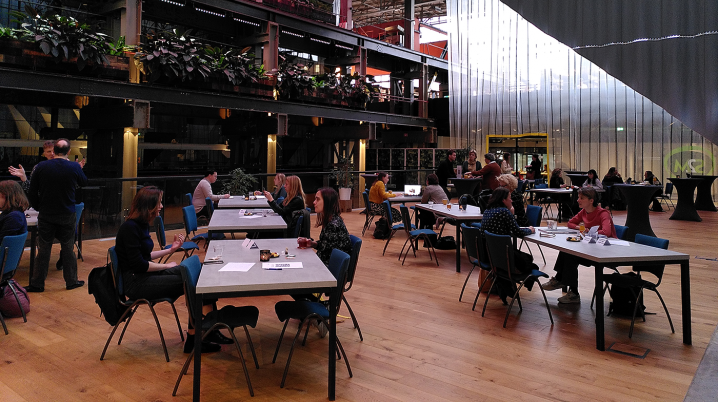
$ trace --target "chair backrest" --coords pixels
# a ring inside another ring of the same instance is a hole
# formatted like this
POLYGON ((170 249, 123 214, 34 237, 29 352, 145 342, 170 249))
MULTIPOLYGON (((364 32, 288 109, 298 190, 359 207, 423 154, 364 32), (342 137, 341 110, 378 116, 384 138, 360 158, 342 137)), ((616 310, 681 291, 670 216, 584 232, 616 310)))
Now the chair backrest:
POLYGON ((118 297, 124 297, 124 292, 122 276, 119 267, 117 254, 114 245, 108 249, 108 253, 110 258, 111 264, 111 270, 113 279, 118 297))
POLYGON ((465 246, 469 260, 473 265, 475 260, 478 266, 479 260, 478 240, 477 237, 481 235, 481 229, 477 227, 468 226, 462 222, 461 228, 463 235, 465 246))
POLYGON ((337 249, 333 249, 330 258, 328 266, 329 271, 332 273, 337 280, 337 290, 334 295, 330 297, 330 302, 336 303, 336 310, 337 314, 341 305, 342 297, 346 283, 349 264, 351 257, 346 253, 337 249))
POLYGON ((524 194, 528 186, 528 180, 521 180, 519 183, 518 187, 519 191, 520 194, 524 194))
MULTIPOLYGON (((400 211, 402 219, 402 223, 404 227, 405 232, 406 232, 408 236, 412 229, 411 222, 411 220, 409 210, 405 205, 400 205, 400 211)), ((390 227, 391 226, 391 222, 389 222, 390 227)), ((390 206, 388 210, 391 210, 390 206)), ((388 201, 384 201, 387 202, 388 204, 388 201)))
POLYGON ((196 287, 201 271, 202 265, 197 255, 194 255, 180 262, 181 271, 185 292, 185 297, 187 309, 190 311, 190 326, 195 327, 193 319, 194 304, 196 293, 196 287))
POLYGON ((539 227, 541 223, 541 219, 543 207, 532 205, 527 205, 525 215, 528 222, 529 226, 539 227))
POLYGON ((391 204, 388 200, 384 200, 382 204, 387 218, 389 227, 393 226, 392 225, 393 219, 391 204))
POLYGON ((668 182, 667 184, 666 182, 664 194, 670 197, 672 194, 674 186, 672 182, 668 182))
POLYGON ((156 236, 160 250, 164 249, 166 245, 166 239, 165 230, 162 217, 157 215, 154 222, 155 226, 155 230, 156 236))
POLYGON ((191 205, 189 206, 183 207, 182 211, 183 215, 184 224, 186 233, 188 235, 192 232, 197 231, 198 227, 197 222, 197 218, 194 207, 191 205))
POLYGON ((623 240, 627 232, 628 228, 627 226, 618 225, 614 225, 615 231, 616 229, 617 238, 623 240))
POLYGON ((285 197, 280 197, 275 200, 276 204, 280 205, 283 201, 284 201, 285 197))
POLYGON ((540 184, 535 184, 534 188, 539 189, 543 189, 548 188, 548 184, 544 183, 538 183, 540 184))
POLYGON ((24 234, 9 236, 5 236, 0 244, 0 261, 2 264, 1 274, 3 281, 8 279, 13 275, 4 276, 16 270, 23 253, 26 239, 27 239, 27 232, 23 233, 24 234))
POLYGON ((206 197, 205 202, 206 208, 208 212, 209 219, 211 219, 212 215, 214 211, 214 203, 210 197, 206 197))
POLYGON ((363 199, 365 204, 365 208, 367 208, 367 213, 369 214, 371 206, 370 205, 368 194, 367 190, 362 193, 362 197, 363 199))
POLYGON ((300 237, 302 227, 304 218, 304 214, 300 214, 297 219, 296 222, 294 230, 293 237, 296 238, 300 237))
MULTIPOLYGON (((663 249, 668 250, 669 240, 645 235, 641 234, 636 234, 634 242, 640 244, 663 249)), ((632 270, 639 272, 649 272, 656 276, 660 282, 664 271, 665 265, 648 265, 646 266, 634 266, 632 270)))
POLYGON ((186 193, 185 196, 187 203, 187 205, 192 205, 192 203, 193 195, 190 193, 186 193))
POLYGON ((484 230, 484 237, 488 251, 490 263, 498 276, 511 280, 519 279, 520 272, 515 268, 514 253, 514 248, 511 236, 507 235, 498 235, 484 230))
POLYGON ((83 202, 75 205, 76 221, 76 231, 81 219, 85 204, 83 202))
POLYGON ((354 235, 350 235, 350 239, 352 248, 350 258, 346 282, 345 286, 344 291, 348 291, 352 286, 356 270, 358 263, 358 259, 362 244, 362 239, 354 235))

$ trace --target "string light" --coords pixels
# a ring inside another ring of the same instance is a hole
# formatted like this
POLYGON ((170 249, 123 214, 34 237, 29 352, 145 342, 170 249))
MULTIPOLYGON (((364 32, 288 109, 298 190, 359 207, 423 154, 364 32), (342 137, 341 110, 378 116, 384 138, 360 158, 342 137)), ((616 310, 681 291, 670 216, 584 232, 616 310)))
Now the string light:
POLYGON ((351 47, 344 46, 339 44, 335 44, 336 47, 347 50, 353 50, 353 48, 351 47))
POLYGON ((185 4, 170 0, 160 0, 163 2, 173 5, 183 7, 185 6, 185 4))
POLYGON ((693 35, 671 35, 663 37, 657 38, 643 38, 635 39, 631 41, 619 42, 614 42, 605 44, 597 45, 590 45, 578 46, 571 48, 574 50, 592 48, 600 48, 619 45, 626 45, 643 42, 653 42, 672 39, 681 38, 695 38, 708 35, 714 35, 718 34, 718 31, 710 31, 706 32, 700 33, 693 35))
POLYGON ((295 33, 290 31, 285 31, 287 30, 282 29, 282 33, 285 33, 289 35, 301 38, 305 37, 303 36, 305 35, 295 33))
POLYGON ((311 37, 310 40, 327 45, 330 45, 331 43, 331 42, 311 37))
POLYGON ((244 20, 236 17, 233 17, 233 19, 237 22, 238 22, 251 25, 258 27, 261 25, 258 23, 253 22, 244 20))
POLYGON ((195 10, 219 17, 224 17, 225 15, 221 13, 204 9, 197 7, 195 7, 195 10))

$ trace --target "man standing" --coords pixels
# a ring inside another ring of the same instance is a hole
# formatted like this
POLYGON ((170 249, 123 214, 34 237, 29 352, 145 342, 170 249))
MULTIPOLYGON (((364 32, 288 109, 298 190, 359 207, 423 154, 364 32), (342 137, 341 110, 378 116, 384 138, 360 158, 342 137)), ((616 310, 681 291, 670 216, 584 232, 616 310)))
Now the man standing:
POLYGON ((69 161, 67 155, 71 149, 69 140, 62 138, 56 141, 54 147, 55 158, 38 164, 33 175, 28 196, 32 205, 39 211, 38 220, 38 252, 36 266, 30 279, 30 285, 25 288, 29 292, 43 292, 48 270, 53 241, 56 237, 61 244, 61 257, 64 263, 63 275, 66 283, 66 289, 70 290, 83 286, 84 282, 77 279, 77 260, 73 248, 76 222, 75 209, 75 199, 76 187, 87 185, 87 179, 80 164, 69 161))
POLYGON ((214 202, 224 199, 229 198, 230 194, 218 195, 213 195, 211 184, 215 183, 217 179, 217 171, 208 171, 203 179, 198 184, 194 192, 192 202, 197 216, 206 216, 209 220, 209 213, 211 212, 206 209, 206 198, 209 197, 214 202))
POLYGON ((450 200, 451 196, 448 190, 448 179, 451 177, 455 177, 454 162, 456 158, 456 152, 453 150, 448 150, 447 155, 447 159, 441 162, 438 167, 436 173, 439 181, 439 185, 442 187, 446 194, 448 199, 450 200))
POLYGON ((492 153, 486 153, 485 156, 485 166, 481 169, 477 171, 473 171, 470 173, 474 176, 483 176, 482 185, 482 190, 490 189, 492 191, 498 187, 499 187, 499 183, 496 178, 502 174, 500 166, 496 162, 496 156, 492 153))
MULTIPOLYGON (((26 172, 21 164, 17 169, 10 165, 8 168, 9 173, 14 176, 20 178, 21 182, 21 186, 25 192, 29 192, 32 177, 35 172, 35 168, 40 164, 36 164, 29 176, 26 176, 26 172)), ((54 145, 55 141, 49 140, 44 142, 43 147, 43 156, 47 159, 45 160, 50 160, 54 158, 54 145)))

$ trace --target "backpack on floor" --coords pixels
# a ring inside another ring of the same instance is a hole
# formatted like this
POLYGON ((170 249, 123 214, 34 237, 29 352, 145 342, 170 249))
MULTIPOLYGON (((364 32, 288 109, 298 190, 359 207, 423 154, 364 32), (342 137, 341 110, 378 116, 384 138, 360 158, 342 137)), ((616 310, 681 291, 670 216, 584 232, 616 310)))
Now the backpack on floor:
POLYGON ((10 279, 8 282, 12 284, 17 294, 17 300, 8 283, 4 288, 0 288, 0 312, 5 317, 22 317, 22 312, 18 306, 18 298, 26 314, 30 311, 30 301, 26 290, 17 283, 14 279, 10 279))
POLYGON ((382 217, 375 222, 375 230, 373 234, 374 238, 379 239, 386 239, 389 237, 391 230, 388 224, 386 219, 382 217))
MULTIPOLYGON (((632 317, 633 316, 636 298, 641 289, 636 287, 616 286, 612 286, 610 291, 611 301, 609 304, 609 310, 608 315, 614 314, 632 317)), ((643 304, 642 294, 638 301, 639 306, 635 316, 639 316, 645 311, 645 307, 643 304)), ((634 277, 638 275, 634 272, 629 272, 621 275, 633 276, 634 277)))
POLYGON ((121 304, 118 299, 115 292, 115 286, 112 278, 111 263, 109 263, 105 266, 93 268, 90 273, 88 279, 88 293, 93 295, 97 304, 99 305, 101 312, 107 322, 111 325, 116 325, 122 315, 125 311, 127 307, 121 304))

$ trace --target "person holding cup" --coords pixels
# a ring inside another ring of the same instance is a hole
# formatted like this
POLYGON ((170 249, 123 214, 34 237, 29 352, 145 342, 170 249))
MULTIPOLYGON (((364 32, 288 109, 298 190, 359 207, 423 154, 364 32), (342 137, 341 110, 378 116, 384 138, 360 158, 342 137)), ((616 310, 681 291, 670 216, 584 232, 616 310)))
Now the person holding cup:
MULTIPOLYGON (((610 212, 599 206, 596 189, 590 187, 583 187, 578 190, 578 203, 581 211, 568 221, 567 227, 571 229, 579 229, 581 222, 587 230, 598 225, 598 234, 613 238, 617 238, 616 232, 610 212)), ((567 294, 558 298, 558 302, 564 304, 580 304, 580 296, 578 292, 578 265, 585 265, 589 266, 593 263, 584 259, 564 252, 559 252, 554 269, 557 274, 542 286, 545 291, 555 290, 566 286, 570 288, 567 294)))
POLYGON ((302 184, 300 178, 294 175, 286 178, 284 186, 287 195, 280 205, 275 200, 273 195, 267 191, 263 191, 272 210, 279 214, 287 224, 291 224, 294 212, 304 209, 306 207, 302 184))

